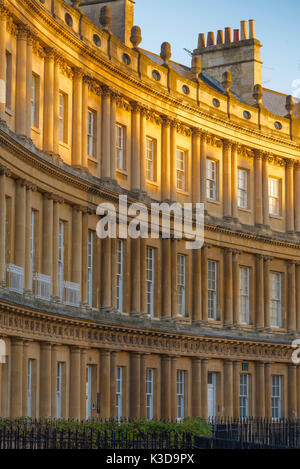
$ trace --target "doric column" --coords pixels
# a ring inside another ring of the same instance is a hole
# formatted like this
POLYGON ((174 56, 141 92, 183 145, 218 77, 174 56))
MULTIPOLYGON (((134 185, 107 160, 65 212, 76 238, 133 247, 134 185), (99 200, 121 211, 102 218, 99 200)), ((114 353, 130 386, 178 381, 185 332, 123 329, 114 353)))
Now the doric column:
POLYGON ((44 83, 45 87, 44 92, 44 108, 48 110, 44 114, 44 151, 52 153, 54 150, 53 140, 54 132, 54 51, 51 49, 47 49, 44 61, 45 63, 45 72, 44 83))
POLYGON ((110 373, 110 364, 111 354, 109 350, 100 350, 100 391, 101 396, 100 417, 103 419, 108 419, 110 416, 110 398, 111 394, 110 387, 110 382, 111 378, 110 373))
POLYGON ((47 343, 41 343, 40 346, 40 398, 40 409, 39 416, 42 418, 46 418, 51 417, 51 344, 47 343))
POLYGON ((202 317, 202 309, 201 305, 202 295, 201 272, 201 249, 195 249, 192 253, 193 258, 192 263, 193 261, 193 289, 192 293, 193 301, 193 312, 192 319, 195 323, 201 321, 202 317))
POLYGON ((101 268, 102 276, 102 282, 101 280, 102 286, 102 308, 110 308, 112 304, 111 291, 112 278, 111 277, 112 268, 111 261, 111 239, 108 237, 102 240, 101 254, 102 262, 101 268))
POLYGON ((237 172, 238 174, 237 159, 237 147, 234 143, 232 146, 231 144, 231 190, 232 192, 231 197, 232 195, 231 199, 232 205, 231 203, 232 211, 232 217, 234 221, 238 221, 238 182, 237 178, 238 180, 237 172))
POLYGON ((176 421, 177 417, 177 409, 176 388, 177 384, 176 373, 176 367, 177 357, 173 356, 171 358, 171 386, 170 384, 171 392, 171 419, 172 421, 176 421))
POLYGON ((146 119, 147 111, 145 108, 141 108, 140 115, 140 187, 143 192, 146 192, 146 119))
POLYGON ((207 367, 208 365, 208 361, 207 359, 203 359, 201 363, 201 406, 202 410, 201 414, 202 418, 207 419, 208 417, 208 395, 207 391, 208 385, 208 371, 207 367))
POLYGON ((134 101, 132 104, 132 150, 131 173, 131 188, 134 190, 140 190, 140 182, 141 178, 140 175, 141 171, 140 150, 140 115, 141 117, 140 110, 140 105, 134 101))
POLYGON ((42 272, 50 277, 52 286, 53 289, 53 198, 54 198, 53 194, 47 193, 43 193, 43 233, 42 237, 43 243, 42 266, 42 272))
POLYGON ((130 355, 130 417, 135 418, 140 418, 140 361, 141 357, 140 353, 132 352, 130 355))
MULTIPOLYGON (((167 298, 171 297, 171 310, 170 315, 174 318, 178 317, 177 316, 177 242, 179 242, 175 239, 170 240, 171 250, 171 261, 170 272, 171 270, 170 278, 171 278, 170 289, 171 291, 169 296, 167 293, 167 298)), ((162 288, 162 295, 164 295, 164 292, 162 288)), ((168 282, 169 280, 169 273, 168 275, 168 282)), ((164 282, 164 280, 162 277, 162 282, 164 282)), ((162 240, 162 242, 164 241, 166 240, 162 240)), ((164 285, 164 283, 161 284, 164 285)), ((162 252, 163 254, 163 249, 162 252)))
POLYGON ((83 77, 82 86, 82 166, 86 168, 88 167, 88 151, 87 147, 88 143, 88 97, 89 81, 89 77, 85 76, 83 77))
POLYGON ((82 81, 83 73, 81 69, 75 67, 73 78, 73 119, 72 130, 73 139, 72 152, 72 165, 76 167, 82 167, 82 116, 83 118, 82 109, 82 81))
POLYGON ((21 25, 18 27, 17 38, 16 67, 16 98, 15 107, 16 111, 15 122, 15 129, 16 133, 22 135, 26 135, 27 126, 26 123, 26 92, 27 78, 26 74, 27 66, 27 39, 28 31, 26 27, 21 25))
MULTIPOLYGON (((297 416, 299 419, 300 415, 300 394, 298 391, 297 396, 297 416)), ((300 387, 300 366, 298 366, 297 369, 297 388, 299 391, 300 387)))
POLYGON ((162 200, 171 200, 170 183, 171 170, 170 143, 170 127, 171 121, 166 117, 163 121, 162 128, 162 176, 161 180, 162 184, 162 200))
POLYGON ((224 363, 224 416, 227 417, 233 417, 233 361, 231 360, 225 360, 224 363))
POLYGON ((294 233, 295 229, 294 217, 294 213, 295 208, 294 203, 294 164, 293 160, 286 160, 286 231, 289 233, 294 233))
MULTIPOLYGON (((24 416, 28 416, 28 362, 28 356, 29 342, 24 340, 23 345, 23 352, 22 377, 22 415, 24 416)), ((35 416, 35 412, 31 412, 31 417, 35 416)), ((32 409, 33 405, 33 403, 31 400, 31 410, 35 410, 36 409, 32 409)))
POLYGON ((209 246, 205 244, 204 243, 202 250, 202 261, 201 266, 202 264, 201 274, 202 278, 201 279, 202 289, 201 287, 202 297, 202 321, 207 322, 208 320, 208 250, 209 246))
MULTIPOLYGON (((57 55, 55 55, 54 58, 53 86, 53 104, 52 109, 53 107, 53 150, 54 154, 58 155, 59 153, 60 128, 59 117, 59 84, 60 62, 61 58, 57 55)), ((52 65, 51 67, 51 73, 52 71, 52 65)), ((49 118, 49 116, 46 117, 49 118)))
POLYGON ((288 261, 288 302, 287 323, 287 327, 289 332, 295 332, 297 324, 296 309, 296 261, 288 261))
POLYGON ((102 90, 102 150, 102 160, 101 173, 101 177, 106 178, 110 178, 110 173, 111 175, 110 168, 111 168, 110 163, 110 155, 111 157, 110 148, 110 141, 111 119, 110 120, 111 103, 110 92, 109 87, 103 85, 102 90))
POLYGON ((256 149, 255 154, 255 224, 259 226, 263 225, 263 199, 262 176, 262 155, 260 151, 256 149))
POLYGON ((233 324, 233 298, 232 291, 233 293, 232 270, 232 249, 225 248, 224 252, 225 256, 225 267, 224 290, 225 295, 224 300, 224 324, 228 326, 233 324))
POLYGON ((269 227, 270 223, 269 212, 269 208, 268 187, 268 158, 265 154, 263 157, 262 164, 262 179, 263 207, 263 223, 265 227, 269 227))
POLYGON ((231 177, 231 143, 225 139, 223 142, 223 150, 224 172, 224 185, 223 192, 224 190, 223 212, 224 218, 230 221, 232 217, 232 213, 231 209, 232 207, 231 198, 231 190, 232 186, 231 177))
POLYGON ((112 351, 111 353, 110 368, 110 418, 115 419, 116 419, 116 367, 117 351, 112 351))
POLYGON ((24 284, 24 289, 28 292, 32 290, 32 282, 31 275, 35 272, 31 272, 31 262, 30 258, 31 250, 31 235, 34 233, 31 233, 31 208, 32 190, 36 189, 32 184, 28 183, 26 186, 26 214, 25 237, 25 261, 24 284))
POLYGON ((23 357, 23 341, 18 339, 13 338, 11 342, 11 396, 10 403, 11 407, 10 412, 10 418, 22 417, 22 379, 23 357))
POLYGON ((72 215, 72 275, 71 273, 72 282, 77 283, 81 286, 82 266, 82 215, 83 207, 77 206, 73 206, 72 215))
MULTIPOLYGON (((59 248, 59 204, 64 202, 62 198, 54 196, 53 207, 53 250, 52 273, 52 292, 53 298, 57 300, 59 297, 58 272, 58 268, 59 248)), ((51 236, 51 233, 48 234, 51 236)))
POLYGON ((56 419, 57 415, 57 366, 58 360, 58 346, 54 344, 51 348, 51 417, 56 419))
POLYGON ((255 397, 254 401, 256 405, 256 411, 255 416, 257 417, 261 417, 261 418, 265 417, 265 384, 264 363, 262 362, 256 362, 255 367, 255 382, 256 386, 255 387, 255 397))
POLYGON ((6 95, 5 70, 6 56, 6 36, 7 12, 3 4, 0 7, 0 119, 5 119, 6 95))
POLYGON ((234 359, 233 366, 233 418, 239 418, 240 416, 240 404, 239 400, 240 392, 240 377, 241 361, 235 360, 234 359))
MULTIPOLYGON (((131 290, 131 313, 137 313, 141 311, 141 273, 140 269, 141 261, 141 238, 131 239, 131 279, 133 288, 131 290)), ((145 285, 142 286, 145 288, 145 285)))
POLYGON ((162 317, 171 317, 171 288, 172 290, 171 283, 171 239, 162 239, 162 298, 162 317))
POLYGON ((17 179, 16 182, 15 215, 15 265, 25 268, 25 234, 26 206, 26 181, 22 179, 17 179))
MULTIPOLYGON (((239 324, 240 320, 239 313, 239 255, 240 251, 233 251, 232 269, 233 287, 233 323, 235 324, 239 324)), ((226 291, 225 294, 226 296, 226 291)))
POLYGON ((288 367, 288 417, 289 419, 293 419, 297 418, 297 392, 299 395, 299 391, 297 387, 297 366, 293 364, 289 364, 288 367))
POLYGON ((6 177, 11 175, 9 170, 3 166, 0 166, 0 285, 6 283, 5 262, 6 264, 5 253, 5 246, 6 228, 5 212, 6 200, 5 196, 6 190, 6 177))
POLYGON ((298 162, 295 166, 295 195, 294 200, 296 201, 295 206, 295 230, 299 235, 300 231, 300 205, 298 202, 300 199, 300 163, 298 162))
POLYGON ((201 157, 201 146, 200 142, 201 138, 201 133, 199 129, 193 129, 192 140, 192 152, 193 170, 192 174, 193 174, 192 180, 193 186, 193 203, 195 204, 201 202, 201 192, 200 177, 201 171, 200 173, 201 157))
MULTIPOLYGON (((140 418, 146 418, 146 359, 147 355, 142 353, 140 363, 140 418)), ((156 418, 156 413, 154 408, 154 418, 156 418)))
POLYGON ((201 201, 204 205, 204 210, 205 212, 207 208, 206 197, 206 170, 207 148, 207 143, 206 134, 203 132, 201 132, 200 147, 200 193, 201 201))
POLYGON ((269 328, 271 323, 270 310, 270 262, 272 258, 270 257, 265 256, 264 259, 264 278, 263 282, 264 286, 263 290, 264 300, 264 324, 265 328, 269 328))
POLYGON ((69 412, 69 417, 72 419, 80 419, 80 386, 81 382, 80 363, 80 348, 72 346, 70 348, 70 389, 69 412))
POLYGON ((255 323, 256 327, 260 329, 264 327, 264 282, 264 267, 264 259, 262 255, 256 255, 255 278, 255 292, 256 290, 255 299, 255 323))
POLYGON ((300 265, 298 262, 295 268, 296 270, 296 324, 297 332, 300 332, 300 265))
POLYGON ((87 418, 86 411, 86 387, 87 375, 86 377, 87 369, 87 349, 82 348, 81 350, 80 348, 80 417, 81 419, 85 419, 87 418))
POLYGON ((116 107, 117 93, 111 93, 111 100, 110 121, 111 119, 110 126, 110 154, 111 152, 110 161, 110 177, 115 180, 116 178, 116 164, 117 166, 116 158, 117 160, 116 151, 116 107))
POLYGON ((162 356, 161 359, 161 420, 169 420, 171 417, 171 358, 168 356, 162 356))
POLYGON ((272 416, 271 394, 271 364, 269 363, 265 363, 265 415, 267 418, 271 418, 272 416))
POLYGON ((84 211, 82 215, 82 265, 81 288, 81 300, 83 304, 88 305, 88 212, 84 211))
POLYGON ((31 104, 32 82, 32 50, 33 38, 31 34, 32 33, 28 33, 27 42, 27 57, 26 80, 26 135, 29 139, 31 136, 31 104))
POLYGON ((177 158, 176 153, 176 138, 177 132, 176 121, 171 121, 170 124, 170 196, 172 201, 175 202, 177 201, 177 191, 176 170, 176 162, 177 158))
POLYGON ((197 358, 192 358, 192 418, 196 418, 201 417, 202 412, 201 409, 201 359, 197 358))

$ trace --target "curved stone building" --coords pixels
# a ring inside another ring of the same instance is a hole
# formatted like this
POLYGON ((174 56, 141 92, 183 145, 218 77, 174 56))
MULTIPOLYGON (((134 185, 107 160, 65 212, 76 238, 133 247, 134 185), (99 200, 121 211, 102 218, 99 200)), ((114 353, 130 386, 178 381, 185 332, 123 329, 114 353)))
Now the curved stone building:
POLYGON ((201 34, 189 68, 172 61, 170 44, 164 42, 159 55, 141 49, 141 30, 133 24, 134 1, 0 0, 0 351, 0 416, 14 416, 84 418, 137 417, 182 419, 187 416, 264 416, 276 418, 300 416, 300 368, 292 360, 292 343, 300 334, 300 138, 299 105, 291 98, 261 87, 260 42, 255 38, 254 21, 242 22, 239 30, 201 34), (129 203, 140 200, 148 206, 153 202, 203 203, 205 207, 205 244, 200 250, 187 250, 184 239, 98 239, 96 207, 105 201, 118 207, 119 195, 127 195, 129 203))

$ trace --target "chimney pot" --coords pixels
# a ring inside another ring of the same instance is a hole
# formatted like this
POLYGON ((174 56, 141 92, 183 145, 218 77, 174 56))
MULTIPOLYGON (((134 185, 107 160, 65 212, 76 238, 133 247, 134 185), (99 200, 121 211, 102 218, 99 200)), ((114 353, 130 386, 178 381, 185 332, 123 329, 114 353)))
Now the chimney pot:
POLYGON ((198 49, 204 48, 206 47, 205 42, 205 35, 204 33, 200 33, 198 37, 198 49))
POLYGON ((207 47, 210 46, 214 45, 215 43, 215 41, 214 32, 208 32, 207 39, 207 47))
POLYGON ((241 33, 241 40, 246 40, 247 38, 247 22, 245 21, 241 21, 240 23, 241 25, 241 29, 240 27, 241 33))
POLYGON ((217 44, 222 44, 224 43, 223 30, 218 30, 217 37, 217 44))
POLYGON ((225 43, 227 44, 231 43, 231 29, 230 27, 226 27, 225 30, 225 43))
POLYGON ((255 24, 254 20, 249 20, 249 37, 250 39, 254 39, 255 37, 255 27, 254 22, 255 24))
POLYGON ((239 29, 234 29, 234 42, 238 42, 239 40, 239 29))

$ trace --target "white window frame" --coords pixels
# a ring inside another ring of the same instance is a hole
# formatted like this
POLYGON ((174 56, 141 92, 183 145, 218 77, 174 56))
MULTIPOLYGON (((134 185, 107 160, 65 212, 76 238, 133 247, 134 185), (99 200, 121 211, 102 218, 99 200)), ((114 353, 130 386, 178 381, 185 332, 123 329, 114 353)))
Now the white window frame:
POLYGON ((117 169, 124 170, 126 169, 125 160, 125 156, 124 152, 125 148, 124 141, 125 143, 125 128, 124 126, 120 124, 116 124, 116 147, 117 169))
POLYGON ((67 139, 66 120, 66 107, 67 95, 61 91, 59 93, 59 110, 58 114, 59 122, 59 138, 60 142, 67 143, 67 139))
POLYGON ((30 103, 31 107, 31 116, 30 114, 31 122, 31 126, 33 126, 37 128, 39 126, 38 117, 38 107, 39 85, 39 76, 34 73, 32 73, 32 78, 31 95, 31 99, 30 103))
POLYGON ((282 376, 278 375, 272 375, 271 378, 271 394, 272 404, 271 402, 272 408, 272 419, 280 419, 282 416, 282 380, 283 382, 282 376))
POLYGON ((178 148, 176 150, 176 186, 177 190, 186 192, 186 151, 178 148))
POLYGON ((179 316, 183 316, 183 318, 186 314, 186 256, 181 254, 177 254, 177 315, 179 316))
POLYGON ((241 375, 240 373, 239 390, 240 414, 240 418, 248 418, 249 416, 249 399, 250 379, 250 375, 248 374, 242 373, 241 375))
POLYGON ((177 394, 177 420, 180 421, 184 419, 185 417, 185 411, 184 413, 185 407, 185 371, 183 370, 177 370, 176 390, 177 394))
POLYGON ((116 370, 116 417, 119 422, 122 418, 122 408, 123 388, 122 390, 123 382, 123 368, 121 367, 117 367, 116 370))
POLYGON ((208 276, 208 320, 217 320, 217 305, 218 283, 218 265, 217 261, 212 260, 208 260, 207 270, 208 276))
POLYGON ((154 370, 152 369, 147 369, 146 372, 146 415, 148 420, 152 420, 154 413, 153 415, 154 388, 154 370))
POLYGON ((208 158, 207 157, 206 164, 206 191, 207 199, 216 201, 218 198, 218 162, 212 159, 208 158))
POLYGON ((147 310, 147 314, 153 317, 154 315, 154 290, 155 268, 155 252, 153 247, 147 246, 146 257, 146 296, 147 310))
POLYGON ((87 150, 88 156, 95 157, 95 139, 96 137, 95 133, 96 125, 96 113, 93 109, 88 109, 88 113, 87 132, 87 150))
POLYGON ((34 263, 35 247, 35 212, 32 208, 31 211, 31 216, 30 235, 30 290, 32 290, 33 286, 34 263))
POLYGON ((248 171, 244 169, 240 168, 238 168, 238 172, 237 176, 238 182, 237 180, 238 186, 238 207, 243 209, 247 209, 248 207, 248 171))
POLYGON ((275 216, 279 216, 280 214, 280 180, 275 178, 269 177, 268 180, 268 187, 269 209, 269 214, 275 216))
POLYGON ((270 319, 271 327, 275 327, 279 328, 282 327, 282 273, 280 272, 271 271, 269 280, 270 284, 270 319))
POLYGON ((64 222, 60 220, 59 223, 59 238, 58 240, 59 244, 58 255, 59 253, 58 260, 58 274, 59 292, 59 296, 61 300, 63 300, 64 288, 64 244, 65 228, 65 224, 64 222))
POLYGON ((155 179, 154 171, 155 155, 155 144, 154 139, 150 138, 151 137, 146 137, 146 179, 153 182, 155 179))
POLYGON ((240 266, 239 269, 239 316, 241 324, 249 324, 250 320, 250 268, 246 266, 240 266))
POLYGON ((123 309, 123 292, 124 262, 124 242, 125 241, 117 239, 117 251, 116 255, 117 265, 117 308, 121 313, 123 309))
POLYGON ((94 233, 92 230, 88 230, 88 303, 91 308, 93 305, 93 275, 94 249, 94 233))

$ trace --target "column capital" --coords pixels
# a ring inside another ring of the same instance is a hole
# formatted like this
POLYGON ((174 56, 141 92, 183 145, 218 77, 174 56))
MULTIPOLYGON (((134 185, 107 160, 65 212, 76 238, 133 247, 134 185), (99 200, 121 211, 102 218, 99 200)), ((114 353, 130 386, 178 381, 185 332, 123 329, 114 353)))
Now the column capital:
POLYGON ((73 207, 72 207, 75 212, 79 212, 86 213, 88 212, 88 208, 84 206, 78 205, 73 205, 73 207))
POLYGON ((224 252, 227 254, 233 254, 235 250, 235 249, 228 247, 223 247, 224 252))
POLYGON ((37 186, 33 183, 29 181, 25 181, 25 185, 27 190, 31 190, 32 192, 36 192, 37 190, 37 186))
POLYGON ((263 156, 263 152, 262 151, 258 149, 255 149, 253 150, 254 154, 254 159, 261 160, 262 160, 263 156))
POLYGON ((133 113, 140 113, 143 107, 142 106, 139 102, 135 101, 130 101, 130 103, 131 109, 133 113))
POLYGON ((100 87, 101 95, 104 97, 110 97, 110 94, 111 90, 109 86, 107 85, 101 85, 100 87))
POLYGON ((286 168, 290 168, 290 169, 294 168, 296 161, 292 159, 288 158, 285 158, 284 160, 286 168))
POLYGON ((82 68, 78 67, 74 67, 73 69, 72 67, 73 74, 73 78, 76 79, 83 79, 84 75, 85 77, 85 72, 82 68))
POLYGON ((206 242, 204 242, 202 248, 202 249, 205 248, 211 248, 212 246, 212 245, 206 242))
POLYGON ((165 127, 172 127, 170 126, 175 125, 176 127, 176 124, 175 124, 173 119, 172 119, 167 116, 161 116, 162 120, 162 125, 165 127))
POLYGON ((226 150, 230 150, 232 145, 232 142, 231 141, 227 139, 223 139, 223 149, 226 150))
POLYGON ((45 57, 44 58, 45 62, 52 61, 57 58, 57 53, 55 49, 50 47, 45 47, 47 48, 44 48, 45 57))
POLYGON ((30 28, 26 25, 20 24, 18 25, 17 26, 17 39, 20 40, 26 40, 29 34, 30 30, 30 28))
POLYGON ((191 128, 192 134, 193 136, 201 138, 200 137, 202 136, 202 132, 200 128, 191 127, 193 128, 191 128))
POLYGON ((0 165, 0 175, 4 175, 10 177, 11 175, 11 170, 8 168, 2 165, 0 165))

